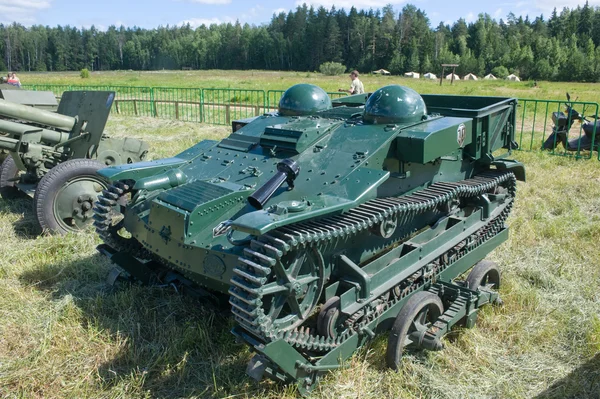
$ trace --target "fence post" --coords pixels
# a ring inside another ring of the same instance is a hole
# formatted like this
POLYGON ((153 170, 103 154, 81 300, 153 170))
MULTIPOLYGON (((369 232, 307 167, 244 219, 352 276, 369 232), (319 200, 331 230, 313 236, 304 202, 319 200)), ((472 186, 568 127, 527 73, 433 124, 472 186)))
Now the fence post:
POLYGON ((204 114, 204 89, 199 89, 200 95, 200 123, 203 123, 205 115, 204 114))
POLYGON ((156 105, 154 95, 154 88, 152 87, 151 86, 150 91, 151 106, 152 108, 153 116, 156 117, 158 116, 157 113, 156 105))

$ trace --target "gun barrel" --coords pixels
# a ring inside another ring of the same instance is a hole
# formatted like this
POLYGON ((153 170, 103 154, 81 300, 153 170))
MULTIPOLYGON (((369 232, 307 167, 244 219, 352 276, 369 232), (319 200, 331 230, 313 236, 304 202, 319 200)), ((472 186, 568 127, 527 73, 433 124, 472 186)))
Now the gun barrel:
POLYGON ((0 115, 8 117, 41 124, 66 131, 71 131, 75 125, 76 119, 69 116, 38 109, 0 99, 0 115))
POLYGON ((5 150, 11 152, 16 152, 18 148, 19 141, 18 140, 6 137, 0 136, 0 150, 5 150))
POLYGON ((41 141, 50 144, 56 144, 61 143, 69 139, 69 134, 64 132, 35 127, 20 123, 0 119, 0 132, 3 132, 13 136, 21 137, 28 132, 41 132, 41 141))

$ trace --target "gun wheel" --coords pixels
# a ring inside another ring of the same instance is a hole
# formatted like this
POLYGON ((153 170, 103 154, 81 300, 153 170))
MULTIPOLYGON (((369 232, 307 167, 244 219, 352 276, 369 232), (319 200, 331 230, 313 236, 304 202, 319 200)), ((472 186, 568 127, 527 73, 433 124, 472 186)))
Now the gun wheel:
POLYGON ((36 217, 42 230, 54 233, 64 234, 71 231, 80 231, 92 224, 94 212, 93 208, 98 196, 107 186, 107 182, 95 173, 106 166, 98 161, 86 159, 73 159, 60 164, 53 168, 41 179, 34 196, 34 204, 36 217))
POLYGON ((13 158, 9 155, 2 163, 0 167, 0 194, 3 199, 10 200, 15 199, 23 195, 19 189, 16 186, 14 179, 19 176, 19 170, 13 158))

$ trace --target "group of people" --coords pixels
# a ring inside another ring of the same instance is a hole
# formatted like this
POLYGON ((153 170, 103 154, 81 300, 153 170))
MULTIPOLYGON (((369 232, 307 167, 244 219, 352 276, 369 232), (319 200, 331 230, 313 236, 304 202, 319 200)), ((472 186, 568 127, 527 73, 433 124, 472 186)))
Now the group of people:
POLYGON ((14 72, 9 72, 7 76, 8 77, 1 77, 1 83, 9 84, 17 87, 21 87, 21 83, 19 78, 18 78, 14 72))

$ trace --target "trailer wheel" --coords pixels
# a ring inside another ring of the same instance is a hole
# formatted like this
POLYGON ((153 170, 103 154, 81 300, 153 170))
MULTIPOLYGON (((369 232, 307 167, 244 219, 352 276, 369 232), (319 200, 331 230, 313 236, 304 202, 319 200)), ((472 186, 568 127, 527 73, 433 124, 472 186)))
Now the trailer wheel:
POLYGON ((441 300, 437 295, 426 291, 422 291, 412 295, 400 311, 395 320, 389 336, 386 357, 386 364, 392 369, 397 370, 399 366, 404 348, 411 347, 418 348, 418 343, 412 341, 410 338, 411 333, 418 331, 424 331, 430 328, 435 321, 443 314, 443 304, 441 300))
POLYGON ((496 263, 488 260, 482 260, 474 266, 465 281, 466 284, 469 289, 476 291, 482 286, 496 290, 498 290, 500 286, 500 272, 496 263))
POLYGON ((34 210, 41 229, 53 233, 65 234, 70 231, 81 231, 92 223, 94 214, 93 207, 99 194, 108 187, 107 182, 96 173, 100 169, 105 168, 105 165, 98 161, 86 159, 73 159, 60 164, 53 168, 41 179, 34 196, 34 210))
POLYGON ((15 182, 11 180, 18 176, 19 171, 14 160, 11 156, 8 156, 2 163, 0 167, 0 194, 4 200, 11 200, 20 197, 22 193, 20 191, 16 186, 15 182))

